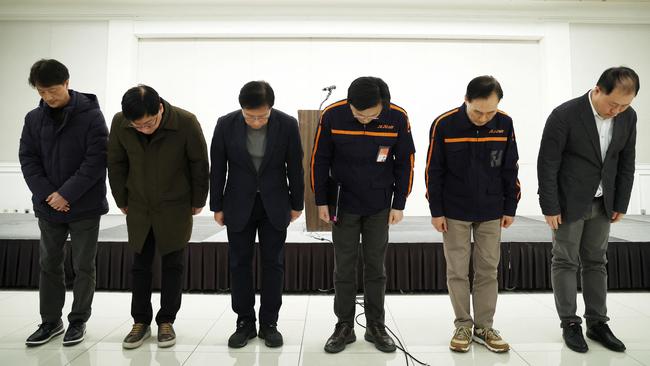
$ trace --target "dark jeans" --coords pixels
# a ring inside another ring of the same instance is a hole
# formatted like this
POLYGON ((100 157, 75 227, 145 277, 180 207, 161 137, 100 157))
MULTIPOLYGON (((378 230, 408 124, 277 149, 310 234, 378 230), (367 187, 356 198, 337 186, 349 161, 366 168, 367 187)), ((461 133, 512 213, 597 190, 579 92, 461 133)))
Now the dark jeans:
POLYGON ((332 235, 335 253, 334 283, 335 289, 334 311, 340 322, 354 323, 355 309, 355 300, 357 292, 357 270, 360 235, 362 245, 364 273, 364 300, 366 321, 384 323, 384 302, 386 282, 385 263, 385 257, 388 240, 388 227, 389 209, 385 209, 376 214, 365 216, 351 214, 342 212, 339 216, 339 221, 333 228, 332 235))
POLYGON ((582 288, 585 307, 585 317, 588 327, 598 322, 608 322, 606 303, 607 285, 606 257, 610 227, 610 220, 607 216, 604 209, 602 199, 595 199, 587 213, 581 219, 574 222, 561 224, 558 229, 553 232, 553 240, 551 272, 551 277, 557 311, 563 327, 572 322, 581 323, 581 318, 576 315, 577 279, 577 271, 581 267, 582 288))
POLYGON ((238 321, 256 322, 255 309, 255 288, 252 269, 256 232, 259 236, 262 271, 261 276, 260 306, 259 317, 260 324, 269 325, 276 325, 280 308, 282 303, 282 295, 284 276, 284 248, 287 230, 278 230, 272 225, 268 218, 258 193, 251 216, 245 228, 239 232, 227 230, 229 245, 229 256, 232 309, 238 316, 238 321))
POLYGON ((62 317, 62 310, 65 300, 64 257, 64 245, 70 233, 71 240, 70 252, 75 276, 73 284, 73 302, 71 311, 68 316, 68 322, 86 322, 90 316, 96 281, 96 269, 95 264, 100 216, 67 223, 54 223, 42 219, 38 221, 41 234, 39 249, 40 278, 39 287, 40 310, 42 322, 57 322, 62 317))
MULTIPOLYGON (((143 323, 148 325, 152 322, 153 313, 151 301, 152 287, 152 266, 156 247, 153 230, 150 230, 143 247, 141 253, 134 253, 132 271, 132 295, 131 314, 135 323, 143 323)), ((161 276, 161 297, 160 301, 161 307, 155 318, 157 324, 174 322, 181 305, 182 287, 184 271, 185 249, 181 249, 161 256, 162 261, 161 276)))

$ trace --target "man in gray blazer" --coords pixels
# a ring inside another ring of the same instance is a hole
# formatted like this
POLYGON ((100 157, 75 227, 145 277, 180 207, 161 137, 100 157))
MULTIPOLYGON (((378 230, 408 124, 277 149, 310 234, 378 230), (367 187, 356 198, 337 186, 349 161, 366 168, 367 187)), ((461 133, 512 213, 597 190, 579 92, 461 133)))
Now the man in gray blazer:
POLYGON ((539 202, 546 221, 553 231, 551 276, 557 310, 560 318, 564 341, 569 348, 577 352, 586 352, 588 348, 582 333, 581 318, 576 316, 577 272, 580 267, 587 329, 586 336, 612 350, 622 352, 626 346, 616 338, 608 326, 606 302, 607 284, 606 257, 610 224, 620 221, 627 209, 630 198, 635 167, 636 112, 629 106, 639 91, 639 77, 632 69, 625 67, 614 67, 604 71, 594 88, 582 96, 566 102, 553 110, 545 125, 538 157, 539 202))

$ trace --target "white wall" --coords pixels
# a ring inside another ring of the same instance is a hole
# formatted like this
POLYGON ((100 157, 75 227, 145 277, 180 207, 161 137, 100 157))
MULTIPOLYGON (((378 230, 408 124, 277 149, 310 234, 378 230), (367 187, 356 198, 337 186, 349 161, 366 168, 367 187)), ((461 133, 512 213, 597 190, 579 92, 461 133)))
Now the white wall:
POLYGON ((42 58, 54 58, 64 63, 70 71, 70 88, 97 95, 101 104, 105 106, 107 41, 108 21, 83 22, 31 21, 26 22, 16 21, 0 21, 0 79, 2 83, 0 90, 0 99, 3 105, 0 109, 0 119, 2 126, 0 132, 0 163, 17 163, 18 146, 20 134, 26 113, 37 106, 40 99, 36 91, 28 85, 29 70, 33 63, 42 58))
POLYGON ((96 94, 102 107, 105 107, 108 21, 77 21, 73 22, 53 21, 0 21, 0 79, 2 83, 0 90, 0 100, 2 104, 0 111, 0 196, 0 212, 24 212, 31 209, 31 197, 20 172, 18 161, 18 145, 26 113, 37 106, 40 99, 36 91, 28 85, 29 70, 33 63, 42 58, 56 58, 68 67, 70 74, 70 88, 89 93, 96 94))
POLYGON ((600 24, 572 24, 571 29, 571 62, 573 95, 580 95, 595 85, 601 73, 609 67, 623 65, 633 68, 639 75, 641 80, 641 88, 632 105, 638 116, 637 132, 636 159, 637 163, 650 163, 650 114, 650 25, 622 25, 600 24))
MULTIPOLYGON (((297 116, 297 109, 317 109, 324 95, 320 88, 332 84, 339 86, 332 95, 332 101, 345 98, 347 87, 357 76, 373 75, 382 77, 390 87, 394 102, 408 110, 417 151, 414 188, 406 210, 407 215, 428 215, 428 207, 424 198, 425 188, 423 180, 430 123, 436 116, 461 104, 467 83, 473 76, 490 73, 501 80, 508 96, 501 105, 518 123, 518 139, 523 146, 534 144, 540 133, 541 107, 536 101, 541 98, 539 43, 535 41, 475 41, 451 42, 447 40, 333 39, 254 39, 239 40, 204 39, 200 40, 184 39, 141 40, 139 44, 137 82, 152 85, 169 101, 196 113, 203 125, 205 135, 209 138, 212 134, 217 117, 238 108, 237 95, 242 85, 249 80, 264 79, 270 82, 276 93, 276 108, 297 116), (517 94, 516 90, 528 90, 517 94)), ((534 164, 537 151, 521 150, 521 165, 534 164)))
MULTIPOLYGON (((90 22, 0 22, 0 47, 12 49, 13 56, 0 55, 2 80, 10 80, 20 92, 0 90, 8 108, 0 109, 2 120, 19 120, 11 126, 3 125, 0 135, 4 142, 0 148, 0 183, 4 189, 0 195, 0 210, 30 208, 24 187, 17 187, 17 143, 24 114, 36 104, 38 98, 25 82, 31 62, 41 57, 57 57, 70 67, 73 88, 97 93, 108 121, 118 109, 123 91, 138 82, 149 83, 171 102, 198 114, 209 142, 217 116, 237 108, 236 95, 243 82, 254 79, 267 79, 276 89, 276 107, 294 115, 297 109, 316 109, 322 96, 321 87, 335 83, 338 87, 331 100, 343 98, 350 81, 359 75, 377 75, 389 82, 394 102, 409 110, 417 149, 414 191, 407 205, 407 215, 428 215, 423 180, 428 128, 432 119, 442 112, 460 105, 467 82, 476 75, 492 74, 503 83, 505 97, 500 107, 514 118, 520 149, 520 177, 523 193, 518 214, 539 214, 535 165, 539 140, 545 119, 552 108, 592 85, 604 66, 587 62, 590 56, 583 40, 598 31, 615 39, 618 33, 638 41, 618 46, 621 54, 647 36, 647 26, 605 25, 575 25, 567 21, 540 21, 530 20, 514 22, 458 20, 450 21, 364 19, 262 20, 258 19, 169 21, 124 19, 90 22), (40 39, 44 29, 62 29, 68 30, 62 47, 50 37, 50 53, 37 47, 22 46, 24 39, 40 39)), ((642 188, 636 187, 629 213, 638 213, 643 208, 649 208, 650 180, 642 188)), ((648 47, 634 47, 634 65, 642 78, 642 93, 644 76, 649 74, 648 47)), ((640 93, 634 106, 641 113, 649 101, 640 93)), ((625 63, 612 58, 614 64, 625 63)))

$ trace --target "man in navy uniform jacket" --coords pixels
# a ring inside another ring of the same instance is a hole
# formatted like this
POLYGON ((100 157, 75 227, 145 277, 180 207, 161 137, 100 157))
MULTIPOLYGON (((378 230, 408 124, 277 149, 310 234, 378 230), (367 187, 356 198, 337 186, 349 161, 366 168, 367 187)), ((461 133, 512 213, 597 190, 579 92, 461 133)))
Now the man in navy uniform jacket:
POLYGON ((340 187, 338 216, 332 230, 335 255, 334 283, 335 289, 334 311, 338 319, 333 333, 324 346, 325 352, 338 353, 357 338, 353 329, 357 289, 356 276, 359 240, 361 235, 364 266, 364 300, 367 325, 364 339, 372 343, 382 352, 393 352, 396 348, 392 339, 386 332, 384 322, 384 302, 386 275, 384 266, 389 224, 396 224, 402 220, 404 207, 412 186, 414 157, 415 149, 406 111, 391 102, 389 88, 382 79, 374 77, 360 77, 353 81, 348 89, 348 98, 328 106, 322 113, 319 127, 316 134, 311 163, 311 179, 320 219, 326 222, 330 220, 328 209, 328 195, 328 184, 336 184, 340 187))
POLYGON ((455 316, 455 330, 449 346, 452 351, 467 352, 473 339, 484 345, 490 350, 496 352, 508 352, 509 346, 493 327, 493 319, 496 309, 498 288, 497 271, 500 258, 500 246, 501 228, 508 228, 513 222, 520 194, 518 178, 518 154, 512 119, 497 108, 504 94, 499 82, 491 76, 478 76, 468 83, 464 104, 443 114, 432 123, 426 173, 427 195, 434 228, 443 233, 444 251, 447 267, 447 284, 455 316), (470 294, 469 273, 470 256, 472 257, 474 273, 472 290, 470 294), (472 233, 475 245, 472 252, 470 242, 472 233), (470 295, 473 299, 473 317, 470 306, 470 295))

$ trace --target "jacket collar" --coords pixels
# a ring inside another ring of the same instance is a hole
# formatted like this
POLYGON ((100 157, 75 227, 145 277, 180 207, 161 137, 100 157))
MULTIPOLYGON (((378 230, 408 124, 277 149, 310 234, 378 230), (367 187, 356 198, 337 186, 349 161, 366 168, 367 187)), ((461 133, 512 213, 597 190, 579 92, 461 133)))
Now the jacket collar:
MULTIPOLYGON (((235 127, 235 137, 238 142, 238 144, 243 151, 241 154, 242 157, 245 161, 246 166, 255 174, 256 170, 249 152, 247 148, 247 125, 244 119, 243 114, 240 109, 237 113, 235 127)), ((267 140, 268 138, 268 130, 267 132, 267 140)), ((265 152, 265 158, 266 156, 266 150, 265 152)))
POLYGON ((594 115, 589 98, 589 91, 579 98, 581 99, 579 104, 581 109, 580 115, 580 119, 585 129, 594 149, 600 163, 602 163, 602 157, 600 147, 600 142, 594 115))
POLYGON ((265 154, 259 169, 260 175, 264 170, 268 164, 272 154, 273 148, 276 143, 279 128, 278 113, 272 109, 269 118, 266 139, 265 154))
POLYGON ((177 119, 176 111, 174 110, 172 105, 162 98, 161 97, 161 101, 163 105, 164 109, 159 129, 170 130, 178 130, 179 124, 178 117, 177 119))

